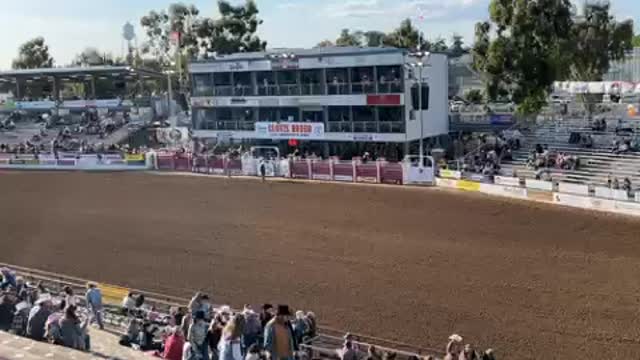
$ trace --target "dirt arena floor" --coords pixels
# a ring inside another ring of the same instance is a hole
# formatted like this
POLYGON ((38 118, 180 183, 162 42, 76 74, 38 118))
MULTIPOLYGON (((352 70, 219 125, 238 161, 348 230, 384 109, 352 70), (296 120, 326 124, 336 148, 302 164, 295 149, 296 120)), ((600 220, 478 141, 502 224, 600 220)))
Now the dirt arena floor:
POLYGON ((473 194, 460 194, 440 190, 344 185, 283 183, 142 174, 0 173, 0 261, 181 296, 199 288, 211 293, 215 303, 283 303, 315 311, 324 325, 442 350, 449 334, 458 333, 481 348, 493 347, 501 359, 639 359, 640 355, 640 220, 521 202, 506 201, 473 194))

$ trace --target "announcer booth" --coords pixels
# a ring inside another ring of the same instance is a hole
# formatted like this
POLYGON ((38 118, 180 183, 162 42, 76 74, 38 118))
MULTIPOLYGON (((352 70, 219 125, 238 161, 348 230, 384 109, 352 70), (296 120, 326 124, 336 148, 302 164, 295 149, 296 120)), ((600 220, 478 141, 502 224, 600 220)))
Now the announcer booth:
POLYGON ((205 141, 218 142, 222 140, 246 145, 277 146, 282 154, 288 154, 296 150, 325 156, 336 155, 347 158, 361 155, 366 151, 380 155, 396 152, 391 158, 401 159, 408 151, 408 145, 417 143, 419 138, 428 139, 446 135, 449 130, 447 90, 448 86, 448 62, 445 54, 430 54, 428 58, 418 59, 400 48, 358 48, 342 47, 338 48, 296 49, 281 49, 264 52, 231 54, 204 61, 193 62, 190 66, 193 87, 191 100, 194 137, 205 141), (420 64, 420 71, 413 65, 420 64), (424 91, 417 91, 420 84, 424 91))
POLYGON ((63 115, 71 113, 77 113, 92 109, 101 109, 117 111, 129 111, 135 108, 150 106, 151 95, 155 92, 162 90, 163 74, 154 71, 126 66, 95 66, 89 67, 51 68, 16 70, 4 72, 0 72, 0 112, 46 113, 63 115))

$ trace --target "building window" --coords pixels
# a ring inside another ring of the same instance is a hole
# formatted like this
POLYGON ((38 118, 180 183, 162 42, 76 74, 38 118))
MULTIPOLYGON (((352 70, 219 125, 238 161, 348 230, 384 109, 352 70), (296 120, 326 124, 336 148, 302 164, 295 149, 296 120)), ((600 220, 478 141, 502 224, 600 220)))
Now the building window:
POLYGON ((263 122, 274 122, 278 121, 278 117, 277 115, 278 109, 276 108, 262 108, 262 107, 258 109, 259 112, 258 121, 263 122))
POLYGON ((272 96, 277 95, 277 89, 275 85, 276 84, 275 79, 275 72, 259 72, 255 75, 257 76, 258 94, 260 96, 272 96))
POLYGON ((352 90, 354 94, 366 94, 375 92, 375 83, 373 73, 373 67, 359 67, 351 69, 351 78, 352 90))
MULTIPOLYGON (((414 84, 411 89, 412 108, 415 110, 420 110, 419 88, 419 84, 414 84)), ((422 83, 422 110, 429 110, 429 88, 428 84, 422 83)))
POLYGON ((404 133, 405 126, 404 111, 404 107, 378 107, 379 117, 379 131, 382 133, 404 133))
POLYGON ((214 92, 215 96, 231 96, 232 92, 231 73, 214 73, 214 92))
POLYGON ((215 114, 213 109, 194 109, 193 124, 195 130, 213 129, 214 125, 214 118, 215 114))
POLYGON ((282 107, 284 108, 280 108, 280 121, 287 122, 296 122, 300 121, 299 116, 299 109, 294 107, 282 107))
POLYGON ((233 88, 233 96, 237 96, 241 97, 246 96, 253 96, 254 94, 252 82, 251 78, 251 74, 248 72, 237 72, 233 74, 234 87, 233 88))
POLYGON ((383 66, 377 68, 378 84, 378 93, 404 93, 404 87, 402 71, 400 66, 383 66))
POLYGON ((213 96, 213 85, 212 78, 211 74, 193 74, 193 78, 194 96, 213 96))
POLYGON ((371 122, 375 121, 374 111, 374 107, 362 106, 354 106, 353 109, 353 121, 356 122, 371 122))
POLYGON ((331 106, 328 108, 329 118, 329 122, 348 122, 350 121, 349 116, 349 107, 345 106, 331 106))
POLYGON ((297 71, 276 71, 277 76, 278 88, 280 96, 287 96, 300 95, 300 89, 297 83, 297 71))
POLYGON ((301 72, 301 77, 302 95, 320 95, 324 93, 322 87, 321 83, 322 75, 322 70, 305 70, 301 72))
POLYGON ((337 69, 327 69, 327 79, 328 95, 340 95, 349 93, 348 80, 348 74, 347 69, 341 68, 337 69))
POLYGON ((322 110, 303 110, 303 112, 302 121, 305 122, 324 123, 324 114, 322 110))

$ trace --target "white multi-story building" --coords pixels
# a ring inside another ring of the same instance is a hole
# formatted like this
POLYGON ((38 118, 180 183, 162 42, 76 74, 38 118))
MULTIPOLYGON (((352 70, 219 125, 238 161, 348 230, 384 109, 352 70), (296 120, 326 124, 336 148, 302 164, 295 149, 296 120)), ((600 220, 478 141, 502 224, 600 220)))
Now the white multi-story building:
POLYGON ((215 138, 278 144, 294 139, 298 141, 329 144, 355 142, 408 144, 422 138, 434 137, 448 133, 448 64, 446 54, 431 54, 419 59, 402 50, 394 48, 317 48, 308 50, 275 50, 257 53, 241 53, 223 56, 204 62, 193 62, 190 67, 192 82, 193 135, 198 139, 215 138), (419 86, 422 82, 422 109, 419 108, 419 86))
POLYGON ((627 53, 624 59, 620 61, 612 62, 611 66, 607 74, 605 74, 604 79, 608 81, 615 81, 640 82, 640 47, 636 47, 627 53))

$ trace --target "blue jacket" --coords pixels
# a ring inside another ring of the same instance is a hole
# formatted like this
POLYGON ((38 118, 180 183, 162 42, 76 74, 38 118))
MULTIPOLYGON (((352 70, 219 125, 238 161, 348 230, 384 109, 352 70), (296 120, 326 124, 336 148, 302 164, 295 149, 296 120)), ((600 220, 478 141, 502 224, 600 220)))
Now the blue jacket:
MULTIPOLYGON (((271 354, 272 358, 281 358, 275 351, 275 332, 274 325, 276 321, 276 318, 274 318, 270 321, 269 321, 265 327, 264 334, 264 349, 266 350, 271 354)), ((294 332, 290 323, 287 321, 286 325, 289 335, 289 340, 291 353, 293 359, 293 354, 297 349, 297 345, 295 339, 294 332)))
POLYGON ((86 300, 88 305, 95 310, 101 310, 102 308, 102 296, 100 290, 97 288, 92 288, 87 290, 86 296, 86 300))

